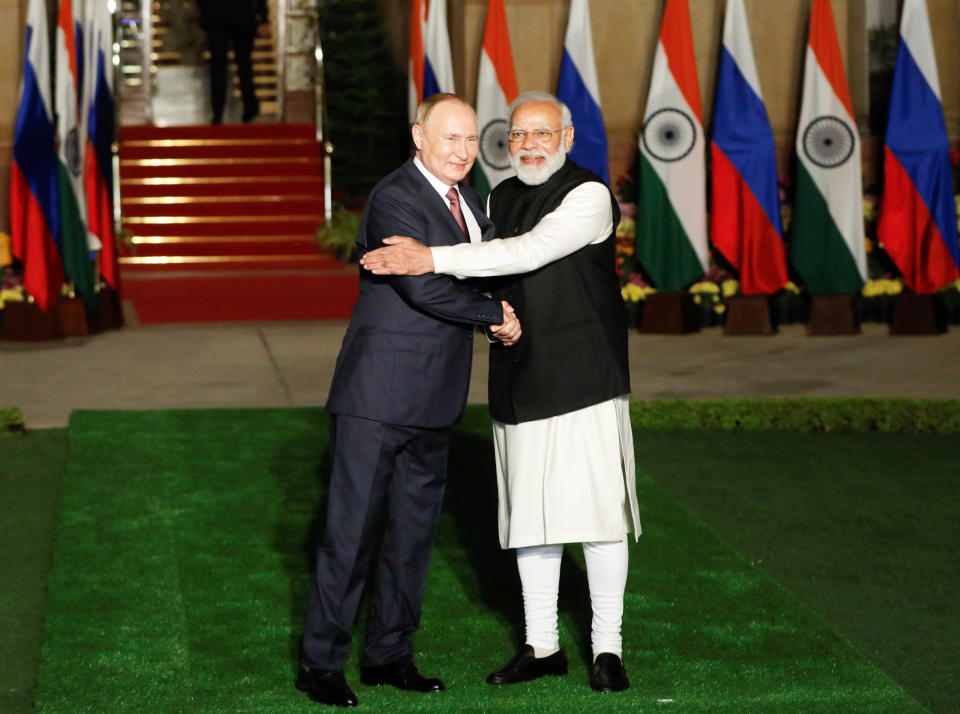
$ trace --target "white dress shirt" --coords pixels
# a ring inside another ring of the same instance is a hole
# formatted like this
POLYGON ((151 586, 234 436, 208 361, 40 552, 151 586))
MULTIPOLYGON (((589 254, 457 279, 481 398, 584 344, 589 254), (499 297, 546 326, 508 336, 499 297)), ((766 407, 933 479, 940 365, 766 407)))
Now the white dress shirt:
POLYGON ((464 277, 484 277, 527 273, 562 258, 589 244, 599 243, 608 238, 613 229, 613 217, 608 188, 598 182, 587 182, 571 190, 556 209, 542 218, 534 228, 528 232, 512 238, 496 239, 480 243, 433 247, 434 272, 464 277))
POLYGON ((455 188, 460 198, 460 205, 466 224, 470 241, 478 243, 481 241, 482 234, 477 221, 471 210, 464 200, 458 186, 452 186, 444 182, 431 173, 423 164, 418 157, 414 157, 413 163, 427 179, 431 185, 440 195, 449 209, 451 204, 449 200, 446 196, 450 188, 455 188))

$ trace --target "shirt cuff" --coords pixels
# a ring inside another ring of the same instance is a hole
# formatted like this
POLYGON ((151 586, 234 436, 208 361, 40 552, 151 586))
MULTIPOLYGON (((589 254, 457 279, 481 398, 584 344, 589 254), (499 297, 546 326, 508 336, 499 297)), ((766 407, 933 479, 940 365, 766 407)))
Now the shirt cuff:
POLYGON ((448 269, 450 262, 450 257, 452 246, 439 246, 430 248, 432 255, 434 266, 434 273, 439 274, 449 274, 448 269))

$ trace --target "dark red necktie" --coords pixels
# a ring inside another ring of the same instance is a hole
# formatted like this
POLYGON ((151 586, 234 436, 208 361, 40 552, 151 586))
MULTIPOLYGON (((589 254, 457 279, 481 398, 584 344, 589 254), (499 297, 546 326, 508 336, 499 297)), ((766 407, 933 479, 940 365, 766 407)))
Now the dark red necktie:
POLYGON ((446 196, 450 203, 450 210, 455 220, 469 241, 469 234, 462 210, 460 205, 458 192, 455 187, 451 187, 447 193, 446 196))

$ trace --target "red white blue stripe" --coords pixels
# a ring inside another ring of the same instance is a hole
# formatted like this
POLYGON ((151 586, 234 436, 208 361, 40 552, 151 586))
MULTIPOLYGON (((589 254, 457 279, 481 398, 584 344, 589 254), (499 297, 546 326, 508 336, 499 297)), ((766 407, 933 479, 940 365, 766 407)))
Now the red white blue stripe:
POLYGON ((905 0, 901 23, 900 38, 890 103, 886 140, 884 189, 878 230, 881 242, 902 273, 908 287, 918 293, 932 293, 957 278, 960 260, 948 141, 936 64, 926 5, 923 0, 905 0))
POLYGON ((559 76, 557 97, 570 108, 575 129, 575 141, 569 156, 579 165, 596 173, 605 183, 609 183, 609 159, 607 138, 602 113, 592 39, 588 0, 572 0, 566 32, 563 55, 559 76))
POLYGON ((56 239, 60 234, 60 222, 55 133, 52 117, 50 51, 45 0, 30 0, 28 8, 24 70, 14 136, 10 202, 12 247, 14 256, 24 265, 24 288, 34 298, 41 309, 47 310, 56 305, 64 279, 63 267, 56 239))
POLYGON ((411 122, 415 119, 416 107, 425 99, 434 94, 441 92, 455 93, 455 88, 447 22, 446 0, 414 0, 411 4, 410 58, 409 65, 409 114, 411 122))
POLYGON ((782 288, 788 281, 781 223, 774 138, 763 99, 742 0, 728 0, 713 117, 711 234, 713 242, 740 274, 741 290, 744 294, 770 294, 782 288))
POLYGON ((112 148, 115 130, 113 87, 112 46, 112 17, 106 0, 88 0, 85 10, 85 23, 88 42, 85 62, 86 72, 83 84, 87 89, 83 97, 83 113, 86 141, 84 183, 88 225, 88 231, 97 237, 102 245, 100 273, 111 287, 119 289, 119 271, 113 219, 113 200, 112 148))

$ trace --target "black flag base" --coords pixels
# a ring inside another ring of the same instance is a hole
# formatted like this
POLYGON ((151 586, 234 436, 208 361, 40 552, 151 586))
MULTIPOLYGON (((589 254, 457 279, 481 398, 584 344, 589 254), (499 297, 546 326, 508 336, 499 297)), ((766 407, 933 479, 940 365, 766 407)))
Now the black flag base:
POLYGON ((692 294, 685 292, 676 293, 654 293, 647 296, 645 303, 642 320, 639 332, 649 334, 686 334, 699 332, 701 327, 701 319, 692 294))
POLYGON ((854 295, 848 294, 823 294, 812 296, 810 315, 807 325, 807 334, 811 336, 842 336, 857 335, 861 333, 861 328, 855 308, 854 295))
POLYGON ((85 336, 91 333, 91 327, 85 304, 81 297, 63 297, 57 307, 60 318, 60 336, 65 337, 85 336))
POLYGON ((89 309, 81 297, 62 297, 56 305, 46 312, 42 311, 36 303, 27 301, 7 301, 0 313, 0 339, 13 342, 30 342, 58 340, 67 337, 80 337, 96 334, 103 331, 122 328, 124 324, 121 300, 117 292, 111 288, 105 287, 98 293, 96 307, 89 309))
POLYGON ((889 330, 889 335, 908 336, 933 335, 946 333, 948 329, 946 312, 943 305, 936 294, 919 294, 905 291, 898 296, 889 330))
POLYGON ((35 303, 25 301, 19 302, 7 301, 4 306, 2 331, 0 337, 6 341, 25 341, 30 342, 56 340, 61 338, 60 311, 56 306, 44 313, 35 303))
POLYGON ((735 295, 726 299, 727 310, 724 334, 728 336, 762 336, 776 334, 776 330, 772 322, 769 306, 769 295, 735 295))

